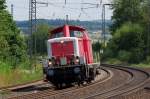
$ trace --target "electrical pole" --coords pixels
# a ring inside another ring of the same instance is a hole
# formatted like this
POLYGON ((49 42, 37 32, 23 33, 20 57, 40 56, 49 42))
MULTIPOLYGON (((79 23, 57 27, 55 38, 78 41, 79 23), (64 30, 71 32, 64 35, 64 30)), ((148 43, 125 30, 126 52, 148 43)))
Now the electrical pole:
POLYGON ((148 22, 147 27, 148 27, 147 32, 147 53, 145 54, 150 55, 150 22, 148 22))
POLYGON ((11 14, 13 18, 14 10, 14 6, 15 5, 11 4, 11 14))
POLYGON ((67 2, 66 0, 65 0, 65 6, 67 2))
POLYGON ((29 46, 29 50, 30 58, 32 58, 33 51, 35 55, 36 53, 36 40, 35 36, 32 38, 33 35, 31 34, 36 33, 37 29, 37 4, 42 4, 48 6, 48 3, 42 2, 37 2, 37 0, 29 0, 29 24, 30 38, 31 36, 29 43, 30 43, 29 46), (34 48, 34 52, 32 49, 34 48), (34 43, 34 46, 33 45, 34 43))
MULTIPOLYGON (((150 55, 150 19, 148 21, 148 25, 147 38, 147 55, 150 55)), ((150 1, 148 4, 148 17, 150 18, 150 1)))
POLYGON ((104 44, 104 46, 106 41, 105 38, 105 3, 102 7, 102 35, 104 44))
POLYGON ((113 4, 103 4, 102 9, 102 33, 104 44, 105 48, 107 43, 106 41, 107 41, 106 33, 106 29, 105 24, 106 24, 105 11, 105 6, 115 5, 113 4))
MULTIPOLYGON (((33 47, 33 40, 32 36, 34 36, 32 34, 36 32, 36 20, 37 22, 36 17, 36 0, 29 0, 29 24, 30 38, 31 36, 29 43, 30 43, 29 46, 29 51, 30 57, 32 60, 33 49, 32 51, 33 47)), ((34 54, 35 52, 36 46, 35 41, 36 41, 34 37, 34 54)))
POLYGON ((29 50, 30 60, 31 60, 33 56, 33 51, 34 53, 35 58, 34 56, 35 60, 35 68, 36 66, 36 48, 37 50, 36 45, 36 39, 35 35, 32 34, 35 33, 36 33, 37 29, 37 4, 43 4, 47 6, 48 6, 48 3, 42 2, 37 2, 37 0, 29 0, 29 25, 30 39, 28 43, 29 45, 29 50))
POLYGON ((69 17, 70 16, 66 15, 66 24, 69 24, 69 17))
POLYGON ((30 66, 32 66, 33 52, 34 52, 34 56, 35 64, 34 65, 36 69, 36 60, 35 56, 36 52, 36 43, 35 34, 33 37, 33 33, 36 33, 36 20, 37 22, 36 17, 36 0, 29 0, 29 30, 30 34, 29 45, 29 51, 30 59, 31 63, 30 61, 30 66), (33 50, 34 48, 34 51, 33 50))

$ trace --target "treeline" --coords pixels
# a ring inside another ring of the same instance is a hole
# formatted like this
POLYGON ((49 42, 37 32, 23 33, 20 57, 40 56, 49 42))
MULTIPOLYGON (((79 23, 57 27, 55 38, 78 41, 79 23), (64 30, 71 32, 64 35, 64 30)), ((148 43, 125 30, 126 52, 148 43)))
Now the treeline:
POLYGON ((24 38, 20 33, 20 30, 18 30, 15 23, 12 18, 12 17, 8 12, 6 9, 5 0, 0 0, 0 63, 5 62, 3 63, 7 63, 13 67, 11 68, 15 68, 16 64, 18 64, 26 60, 27 55, 26 50, 26 44, 24 38))
MULTIPOLYGON (((92 21, 87 21, 73 20, 69 20, 69 24, 72 25, 77 25, 82 26, 88 30, 93 31, 93 30, 96 31, 101 29, 101 22, 102 24, 101 20, 99 21, 100 20, 92 21)), ((51 20, 45 19, 38 19, 37 23, 41 24, 44 23, 49 25, 50 26, 56 27, 66 24, 66 20, 60 19, 51 20)), ((16 21, 17 26, 21 28, 25 33, 27 33, 28 27, 28 21, 16 21)), ((112 24, 111 20, 106 20, 106 28, 110 28, 108 27, 112 24)))
MULTIPOLYGON (((50 33, 50 29, 51 31, 54 27, 47 25, 49 24, 43 23, 41 23, 37 25, 37 31, 32 34, 31 39, 33 40, 32 47, 33 55, 38 56, 47 56, 47 40, 49 39, 50 33)), ((29 35, 28 38, 30 38, 29 35)))
POLYGON ((150 1, 148 0, 113 0, 113 4, 112 8, 113 10, 113 14, 112 18, 113 24, 111 27, 111 30, 113 37, 108 44, 107 48, 105 50, 104 54, 103 59, 114 58, 115 58, 126 63, 139 63, 147 60, 148 63, 150 60, 150 1))

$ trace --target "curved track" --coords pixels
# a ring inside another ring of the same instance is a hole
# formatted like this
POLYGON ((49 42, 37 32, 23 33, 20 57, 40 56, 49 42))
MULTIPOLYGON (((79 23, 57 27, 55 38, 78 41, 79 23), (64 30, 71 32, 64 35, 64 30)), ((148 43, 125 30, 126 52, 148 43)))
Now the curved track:
POLYGON ((38 90, 43 90, 43 89, 47 90, 45 89, 55 88, 53 86, 48 83, 44 82, 42 81, 44 80, 36 80, 38 81, 34 81, 29 83, 30 82, 23 84, 16 85, 14 86, 4 87, 0 89, 0 99, 4 99, 9 97, 13 97, 27 94, 32 93, 33 93, 38 90))
POLYGON ((6 98, 15 99, 48 99, 82 99, 105 99, 103 98, 119 99, 123 98, 125 96, 135 92, 143 88, 144 84, 145 84, 150 81, 149 78, 149 74, 146 72, 139 69, 129 67, 121 66, 109 65, 103 64, 101 67, 102 71, 101 76, 103 77, 97 77, 95 81, 90 84, 86 85, 80 87, 76 86, 69 87, 61 90, 55 90, 55 88, 54 87, 43 90, 38 91, 36 90, 33 92, 25 94, 19 94, 16 96, 10 97, 10 96, 6 98))
POLYGON ((103 64, 104 66, 108 66, 112 68, 120 69, 121 70, 125 70, 131 74, 132 76, 133 77, 129 80, 116 87, 117 88, 113 88, 107 89, 103 94, 102 92, 94 94, 90 96, 86 97, 86 99, 92 99, 90 98, 99 99, 110 98, 114 99, 112 98, 116 99, 116 98, 120 99, 127 95, 137 91, 143 88, 145 84, 149 82, 150 81, 149 74, 146 72, 139 69, 128 67, 123 66, 109 65, 103 64))
MULTIPOLYGON (((39 99, 47 96, 51 96, 65 92, 67 92, 77 89, 84 87, 85 87, 87 86, 77 87, 79 86, 74 86, 70 87, 60 90, 55 90, 55 88, 53 87, 51 87, 47 89, 44 88, 44 84, 43 87, 40 88, 40 90, 37 90, 37 88, 31 89, 33 90, 28 92, 29 93, 25 92, 24 95, 22 93, 23 91, 30 90, 31 88, 28 89, 28 88, 24 90, 25 89, 21 90, 16 89, 18 93, 17 94, 9 96, 8 94, 7 98, 16 99, 16 98, 19 99, 23 99, 21 98, 28 99, 39 98, 39 99), (21 94, 19 94, 20 91, 21 94)), ((108 79, 111 79, 112 75, 112 72, 108 70, 102 69, 101 71, 101 75, 100 75, 96 77, 96 81, 94 83, 101 81, 104 81, 108 79)), ((87 85, 92 85, 93 83, 89 84, 87 85)))

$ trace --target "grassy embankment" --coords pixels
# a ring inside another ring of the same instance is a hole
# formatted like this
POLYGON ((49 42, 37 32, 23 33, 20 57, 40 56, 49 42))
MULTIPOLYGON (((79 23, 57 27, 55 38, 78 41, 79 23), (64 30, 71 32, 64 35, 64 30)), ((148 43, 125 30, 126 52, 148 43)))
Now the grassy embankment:
POLYGON ((131 64, 124 62, 121 61, 117 59, 113 58, 110 58, 112 59, 107 59, 109 60, 105 61, 105 63, 110 64, 124 64, 130 66, 144 68, 150 68, 150 60, 149 59, 142 62, 138 64, 131 64))
POLYGON ((12 67, 7 64, 0 61, 0 88, 3 87, 14 85, 20 84, 32 81, 41 79, 42 77, 42 69, 39 63, 36 68, 37 69, 33 68, 34 69, 25 68, 26 63, 20 64, 20 66, 19 67, 15 69, 11 69, 11 68, 12 67))

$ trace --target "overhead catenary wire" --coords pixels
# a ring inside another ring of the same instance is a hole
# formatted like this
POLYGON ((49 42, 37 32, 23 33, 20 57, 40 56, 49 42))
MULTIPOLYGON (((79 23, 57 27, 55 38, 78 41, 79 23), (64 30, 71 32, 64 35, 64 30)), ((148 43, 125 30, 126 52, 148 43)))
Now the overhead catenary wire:
MULTIPOLYGON (((78 16, 77 20, 79 20, 82 14, 81 12, 80 12, 78 16)), ((85 2, 83 1, 85 0, 81 0, 81 3, 85 2)), ((82 10, 83 6, 82 4, 81 6, 81 10, 82 10)))
MULTIPOLYGON (((97 8, 101 5, 101 1, 99 5, 99 3, 69 3, 65 1, 65 5, 66 5, 66 3, 70 5, 71 4, 75 5, 78 4, 84 5, 88 5, 88 6, 88 7, 83 8, 85 7, 82 8, 84 9, 88 9, 89 8, 89 9, 92 8, 97 8), (93 6, 91 7, 91 5, 95 5, 93 6), (90 7, 89 6, 89 4, 90 6, 90 7)), ((55 6, 53 7, 58 7, 63 8, 64 7, 62 4, 64 3, 61 2, 57 3, 59 2, 51 3, 53 2, 48 2, 44 4, 55 6)), ((67 8, 69 9, 73 9, 78 10, 76 9, 80 10, 80 8, 76 8, 70 7, 65 6, 67 8)))
MULTIPOLYGON (((70 12, 71 12, 71 13, 75 11, 80 14, 77 16, 77 21, 82 15, 83 13, 86 17, 91 18, 94 16, 91 17, 86 11, 83 11, 84 8, 84 10, 91 9, 95 9, 93 8, 98 9, 96 8, 100 7, 101 3, 96 3, 98 4, 94 3, 96 4, 92 3, 86 3, 82 2, 77 4, 81 4, 81 8, 77 8, 68 6, 70 4, 72 3, 69 3, 68 5, 68 1, 66 5, 60 4, 62 3, 57 3, 47 2, 48 4, 48 6, 52 6, 58 8, 60 8, 65 9, 63 11, 67 10, 65 11, 70 12), (90 5, 91 4, 93 5, 90 5), (85 6, 87 7, 84 7, 85 6)), ((66 15, 65 12, 64 15, 66 15)), ((56 12, 55 14, 57 14, 56 12)))
MULTIPOLYGON (((73 19, 84 20, 83 17, 86 17, 86 19, 90 20, 92 19, 97 20, 101 18, 97 15, 96 14, 93 16, 94 15, 89 13, 100 13, 100 11, 96 9, 101 9, 102 0, 95 0, 92 2, 90 2, 86 0, 81 0, 81 2, 75 2, 72 0, 74 2, 69 1, 71 0, 66 0, 66 5, 65 2, 58 2, 62 0, 55 1, 55 0, 50 1, 48 0, 44 0, 44 3, 43 0, 37 0, 38 5, 37 6, 37 11, 38 9, 37 15, 42 17, 46 19, 47 17, 47 19, 51 18, 56 19, 55 17, 62 19, 65 19, 65 17, 62 17, 60 15, 56 15, 61 13, 63 16, 64 16, 68 13, 69 14, 71 20, 73 17, 73 19), (48 14, 50 13, 45 13, 44 9, 43 12, 42 11, 41 7, 49 7, 50 9, 56 7, 54 8, 57 8, 52 11, 55 12, 55 16, 49 15, 48 14), (63 11, 65 11, 67 12, 64 15, 63 15, 63 11), (70 16, 71 14, 72 15, 72 13, 76 13, 72 16, 74 17, 70 16), (40 6, 43 4, 45 4, 45 6, 40 6), (40 13, 44 13, 41 16, 40 13), (83 9, 84 9, 84 11, 80 10, 83 9), (62 12, 62 8, 63 10, 62 12), (94 9, 96 10, 93 10, 94 9)), ((20 8, 16 10, 15 11, 16 14, 16 11, 21 11, 21 9, 27 9, 28 11, 28 7, 25 6, 15 5, 16 8, 20 8)), ((21 14, 19 17, 23 16, 25 14, 18 13, 21 14)))
MULTIPOLYGON (((39 9, 41 13, 40 7, 41 8, 42 7, 48 7, 52 6, 58 8, 59 11, 59 8, 62 8, 71 13, 75 12, 76 13, 82 13, 82 11, 81 12, 81 7, 76 7, 76 5, 80 5, 83 6, 82 9, 85 9, 85 11, 89 9, 95 9, 93 8, 97 9, 97 6, 100 5, 99 1, 95 0, 97 1, 91 2, 86 1, 80 2, 71 2, 68 0, 65 1, 65 5, 66 4, 64 8, 64 4, 63 6, 64 2, 61 2, 53 0, 52 1, 44 0, 46 2, 43 2, 43 0, 41 1, 42 0, 37 0, 37 5, 38 3, 37 8, 38 11, 39 9), (45 4, 45 6, 40 6, 44 4, 45 4), (72 5, 74 6, 71 6, 72 5)), ((25 6, 15 5, 15 8, 19 8, 18 9, 14 11, 16 12, 17 11, 21 11, 21 9, 29 11, 28 10, 29 8, 25 6)), ((80 16, 80 14, 75 17, 79 18, 77 17, 82 17, 82 14, 80 16)), ((92 16, 88 14, 90 13, 88 12, 87 12, 88 16, 92 16)), ((22 13, 21 15, 23 15, 22 13)), ((57 12, 56 13, 57 15, 57 12)), ((55 16, 56 18, 56 15, 55 16)))

